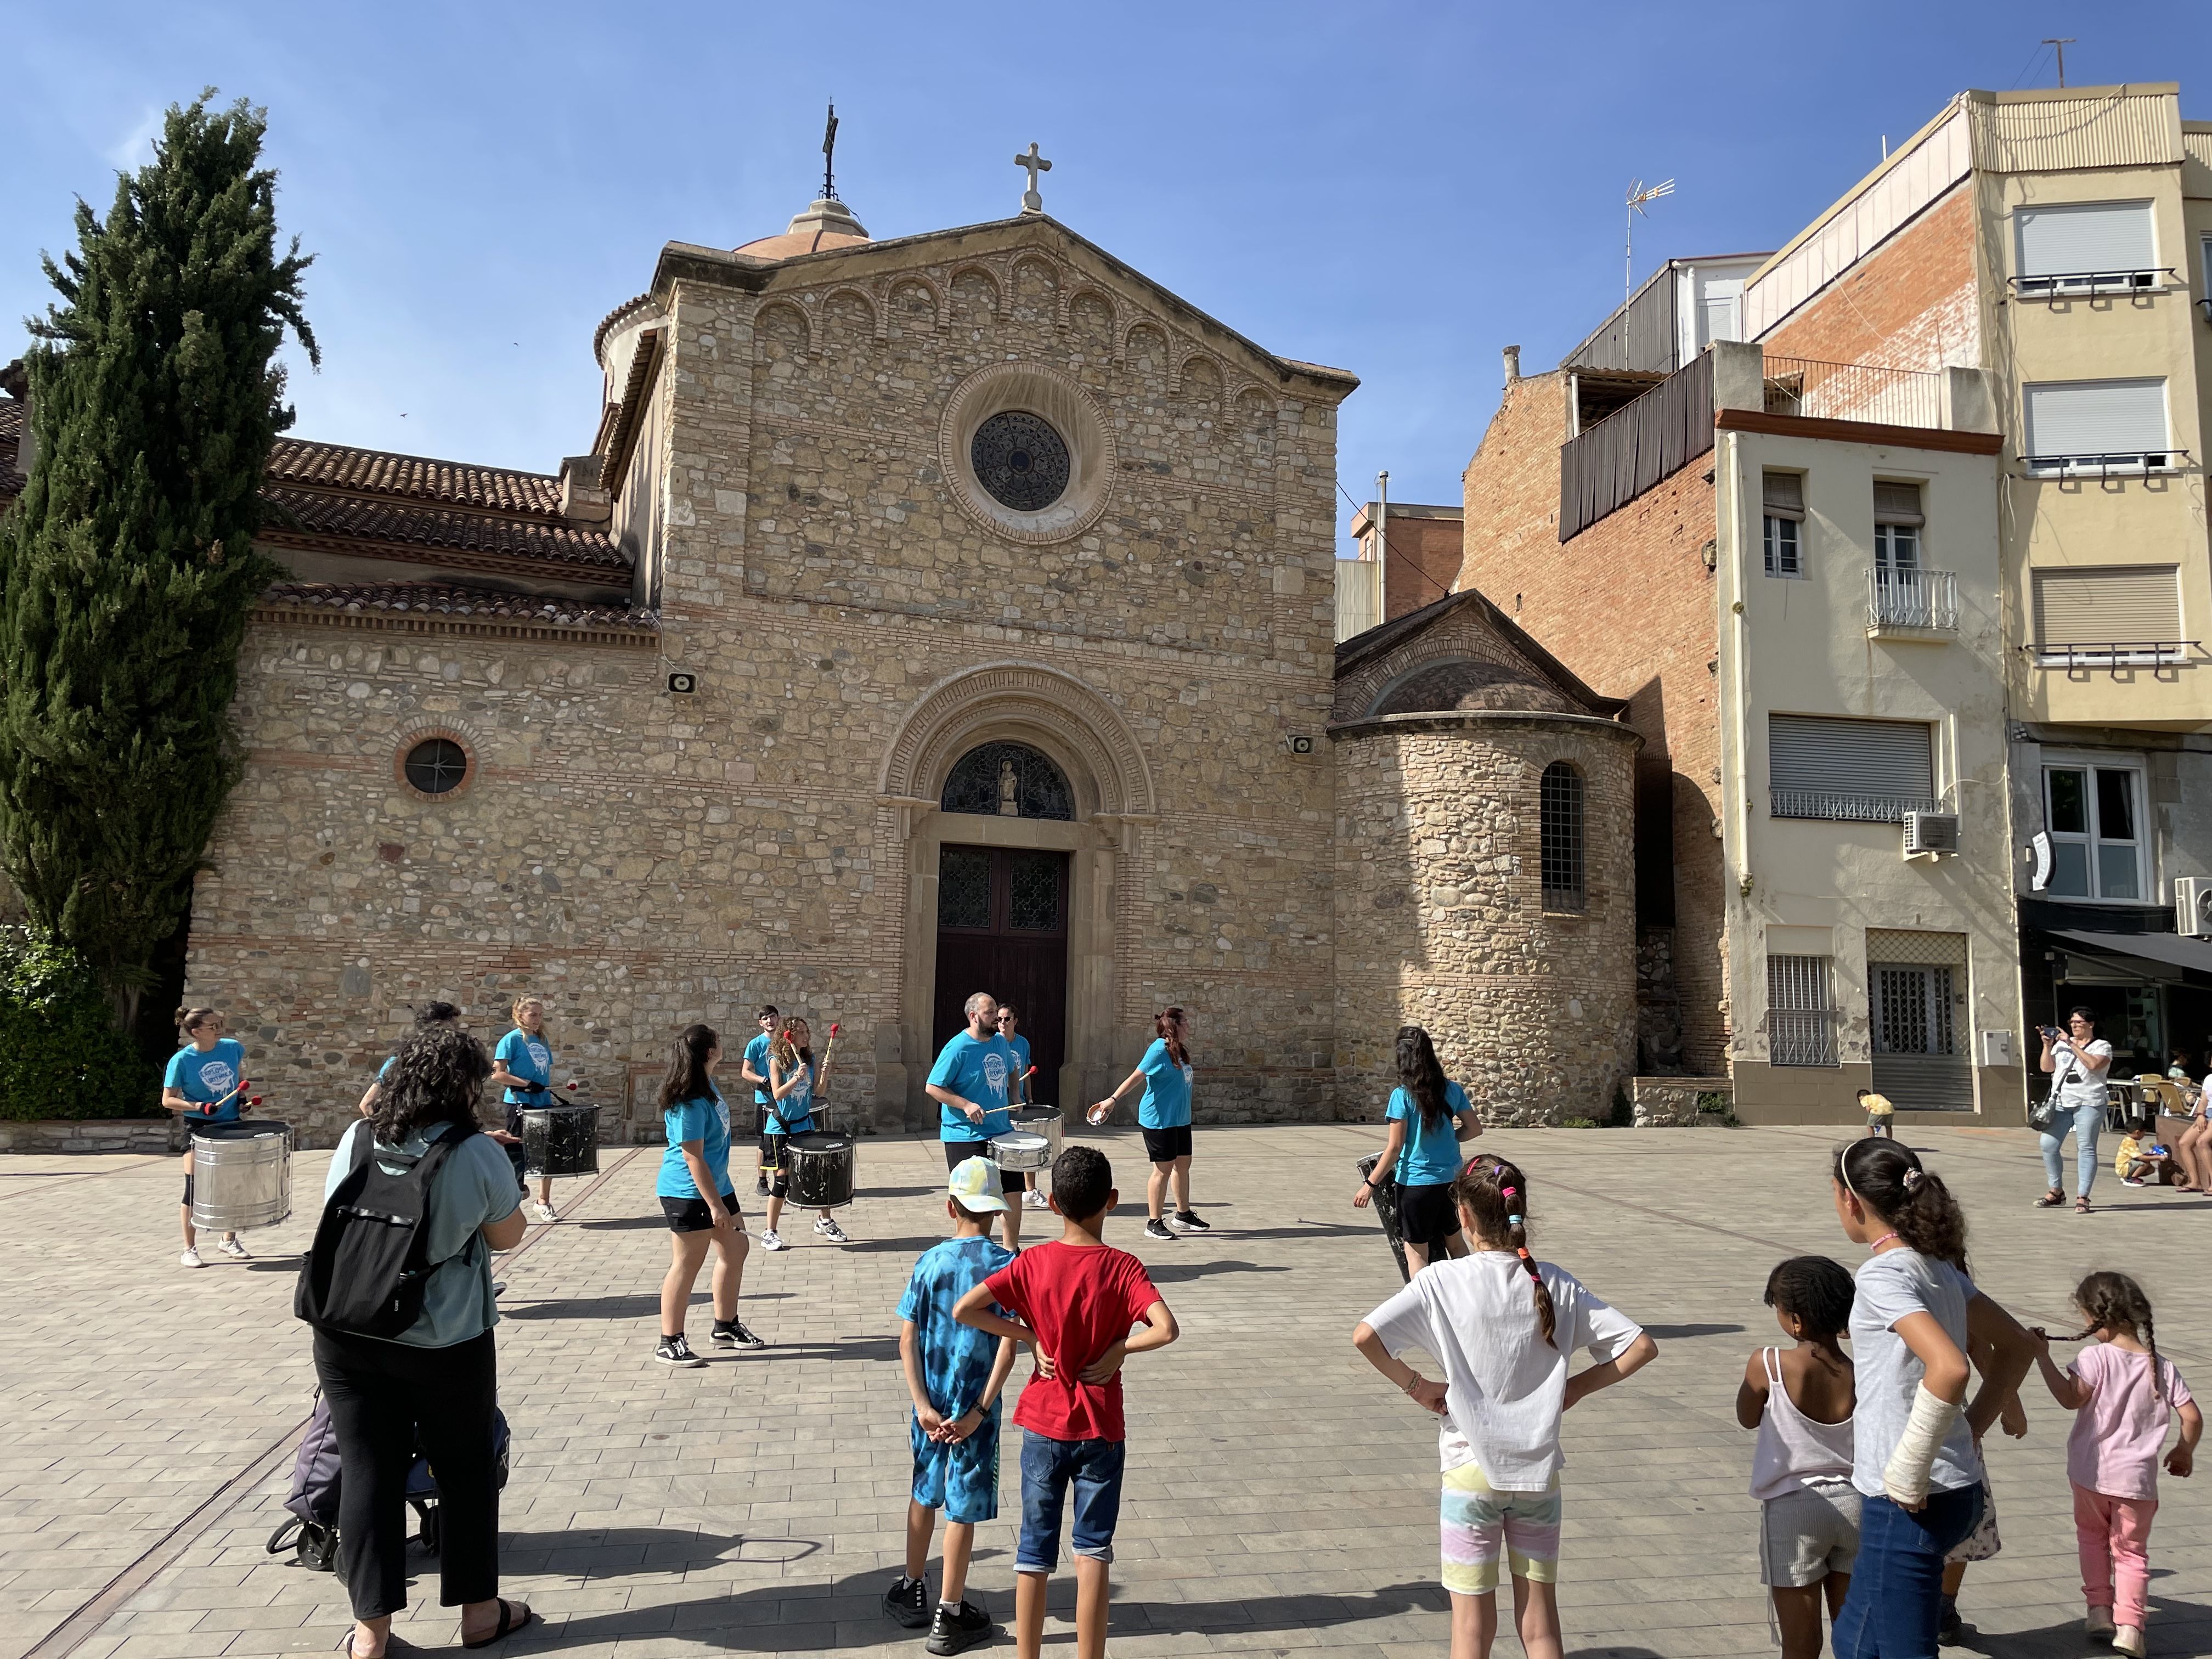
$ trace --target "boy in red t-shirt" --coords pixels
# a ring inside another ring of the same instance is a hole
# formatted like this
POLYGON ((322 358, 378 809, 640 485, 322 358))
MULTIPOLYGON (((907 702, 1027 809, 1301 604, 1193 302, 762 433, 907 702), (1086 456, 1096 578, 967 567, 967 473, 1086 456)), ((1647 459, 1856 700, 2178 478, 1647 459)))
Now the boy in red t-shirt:
POLYGON ((1030 1345, 1037 1364, 1017 1404, 1013 1420, 1025 1430, 1022 1459, 1023 1518, 1017 1558, 1016 1640, 1018 1659, 1036 1659, 1041 1649, 1048 1578, 1057 1563, 1063 1509, 1071 1485, 1075 1496, 1071 1542, 1077 1569, 1077 1659, 1103 1659, 1110 1560, 1121 1491, 1125 1444, 1120 1369, 1126 1356, 1161 1348, 1177 1339, 1179 1328, 1136 1256, 1103 1245, 1102 1228, 1118 1199, 1108 1160, 1093 1147, 1068 1147, 1054 1163, 1051 1205, 1064 1218, 1061 1239, 1032 1248, 968 1292, 953 1309, 956 1320, 985 1332, 1030 1345), (991 1312, 994 1302, 1015 1314, 1018 1323, 991 1312))

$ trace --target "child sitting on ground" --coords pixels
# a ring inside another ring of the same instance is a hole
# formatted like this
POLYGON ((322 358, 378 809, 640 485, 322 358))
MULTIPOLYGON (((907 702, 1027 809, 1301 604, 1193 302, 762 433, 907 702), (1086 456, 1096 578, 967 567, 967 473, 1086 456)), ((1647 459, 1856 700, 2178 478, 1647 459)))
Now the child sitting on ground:
POLYGON ((1000 1455, 999 1397, 1014 1361, 1014 1345, 956 1322, 952 1310, 965 1295, 1014 1258, 987 1236, 991 1217, 1006 1210, 997 1167, 981 1156, 965 1160, 950 1173, 946 1206, 955 1236, 921 1254, 899 1307, 901 1362, 915 1409, 909 1431, 914 1474, 907 1522, 905 1571, 883 1598, 885 1613, 906 1628, 930 1627, 925 1647, 932 1654, 950 1656, 988 1638, 995 1628, 985 1610, 963 1598, 976 1523, 996 1518, 1000 1455), (933 1611, 927 1598, 925 1575, 936 1511, 943 1508, 947 1522, 940 1595, 933 1611))
POLYGON ((2067 1449, 2086 1607, 2085 1632, 2136 1659, 2146 1652, 2148 1540, 2156 1508, 2158 1467, 2169 1420, 2179 1415, 2180 1438, 2164 1462, 2177 1479, 2190 1476, 2204 1419, 2176 1368, 2156 1352, 2152 1310, 2139 1284, 2120 1273, 2100 1272, 2087 1276, 2073 1296, 2091 1342, 2062 1373, 2049 1358, 2049 1337, 2039 1327, 2032 1330, 2039 1368, 2056 1403, 2077 1413, 2067 1449))
POLYGON ((2115 1157, 2115 1170, 2124 1186, 2142 1188, 2154 1179, 2162 1185, 2172 1184, 2179 1177, 2169 1148, 2152 1139, 2152 1125, 2142 1119, 2130 1120, 2115 1157))
POLYGON ((1028 1343, 1038 1366, 1024 1387, 1013 1415, 1025 1431, 1021 1468, 1023 1522, 1015 1562, 1017 1659, 1039 1659, 1049 1575, 1056 1566, 1063 1512, 1072 1485, 1074 1499, 1071 1542, 1077 1571, 1076 1659, 1103 1659, 1113 1540, 1120 1508, 1126 1447, 1121 1370, 1126 1357, 1165 1347, 1180 1332, 1138 1257, 1103 1244, 1103 1225, 1118 1200, 1107 1158, 1091 1146, 1067 1147, 1052 1164, 1051 1208, 1064 1218, 1060 1239, 1030 1248, 958 1301, 953 1317, 987 1334, 1028 1343), (994 1303, 1012 1313, 1012 1321, 992 1310, 994 1303))
POLYGON ((1559 1426, 1563 1411, 1645 1365, 1657 1352, 1651 1337, 1559 1267, 1534 1261, 1527 1248, 1528 1180, 1512 1163, 1486 1154, 1472 1158, 1454 1183, 1471 1255, 1432 1263, 1355 1328, 1353 1343, 1372 1364, 1423 1408, 1441 1414, 1443 1582, 1451 1598, 1451 1659, 1487 1659, 1497 1633, 1496 1590, 1501 1555, 1513 1578, 1517 1630, 1528 1659, 1560 1659, 1562 1650, 1556 1594, 1561 1516, 1559 1426), (1424 1378, 1397 1355, 1414 1347, 1436 1357, 1446 1373, 1443 1382, 1424 1378), (1583 1347, 1598 1362, 1570 1377, 1568 1357, 1583 1347))
POLYGON ((1855 1290, 1850 1273, 1828 1257, 1805 1256, 1784 1261, 1771 1273, 1764 1297, 1795 1348, 1761 1347, 1751 1358, 1735 1402, 1739 1424, 1758 1431, 1751 1493, 1761 1502, 1760 1582, 1770 1588, 1784 1659, 1816 1659, 1822 1648, 1821 1602, 1825 1597, 1831 1621, 1842 1605, 1858 1547, 1861 1498, 1852 1485, 1854 1371, 1838 1341, 1848 1329, 1855 1290))

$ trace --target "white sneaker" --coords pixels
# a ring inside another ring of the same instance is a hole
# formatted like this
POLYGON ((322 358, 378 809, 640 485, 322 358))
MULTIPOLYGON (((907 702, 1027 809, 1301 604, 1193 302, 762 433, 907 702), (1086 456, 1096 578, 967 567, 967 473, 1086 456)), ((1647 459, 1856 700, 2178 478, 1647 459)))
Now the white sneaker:
POLYGON ((2129 1656, 2133 1659, 2142 1659, 2146 1653, 2147 1648, 2144 1632, 2140 1627, 2130 1626, 2118 1626, 2112 1639, 2112 1645, 2116 1651, 2129 1656))
POLYGON ((818 1218, 814 1224, 814 1231, 831 1242, 842 1243, 849 1242, 847 1235, 834 1218, 818 1218))
POLYGON ((760 1236, 762 1243, 766 1249, 773 1252, 785 1249, 788 1247, 781 1237, 777 1231, 771 1229, 764 1229, 760 1236))
POLYGON ((551 1204, 541 1201, 537 1206, 537 1219, 543 1224, 551 1224, 558 1222, 560 1217, 551 1204))
POLYGON ((1024 1206, 1025 1209, 1041 1211, 1048 1210, 1050 1206, 1048 1198, 1042 1193, 1031 1189, 1024 1197, 1024 1206))
POLYGON ((184 1249, 178 1258, 180 1266, 188 1268, 198 1268, 205 1265, 195 1245, 184 1249))
POLYGON ((234 1236, 224 1238, 217 1247, 222 1253, 234 1259, 242 1261, 252 1259, 250 1253, 241 1241, 234 1236))
POLYGON ((2111 1607, 2089 1608, 2085 1621, 2085 1633, 2091 1638, 2112 1638, 2115 1633, 2114 1614, 2111 1607))

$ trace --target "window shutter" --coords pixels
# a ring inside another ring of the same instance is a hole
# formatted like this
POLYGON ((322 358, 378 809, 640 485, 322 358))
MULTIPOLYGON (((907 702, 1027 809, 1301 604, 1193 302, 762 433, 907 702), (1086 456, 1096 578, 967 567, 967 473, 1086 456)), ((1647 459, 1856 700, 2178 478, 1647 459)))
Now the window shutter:
POLYGON ((2169 448, 2163 379, 2034 384, 2025 387, 2027 453, 2032 458, 2159 453, 2169 448))
POLYGON ((1922 503, 1921 487, 1917 483, 1876 481, 1874 485, 1874 504, 1875 522, 1917 526, 1925 523, 1922 503))
POLYGON ((2026 277, 2147 271, 2154 268, 2154 240, 2149 202, 2023 208, 2016 210, 2020 276, 2026 277))
POLYGON ((2179 641, 2181 631, 2176 567, 2045 569, 2033 572, 2039 645, 2142 644, 2179 641))
POLYGON ((1769 515, 1802 520, 1805 515, 1802 495, 1802 480, 1801 475, 1770 471, 1762 474, 1762 491, 1765 513, 1769 515))
POLYGON ((1776 810, 1788 816, 1876 818, 1889 816, 1880 809, 1929 805, 1935 800, 1930 726, 1924 723, 1776 714, 1769 715, 1771 788, 1782 801, 1776 810))

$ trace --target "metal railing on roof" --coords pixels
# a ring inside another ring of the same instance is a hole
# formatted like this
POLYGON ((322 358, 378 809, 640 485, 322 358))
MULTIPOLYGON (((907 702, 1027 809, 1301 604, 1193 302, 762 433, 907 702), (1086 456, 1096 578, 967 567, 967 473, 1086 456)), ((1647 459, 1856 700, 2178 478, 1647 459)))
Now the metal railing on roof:
POLYGON ((1861 363, 1842 363, 1771 355, 1765 356, 1765 400, 1768 413, 1915 428, 1941 428, 1944 423, 1942 374, 1861 363))

